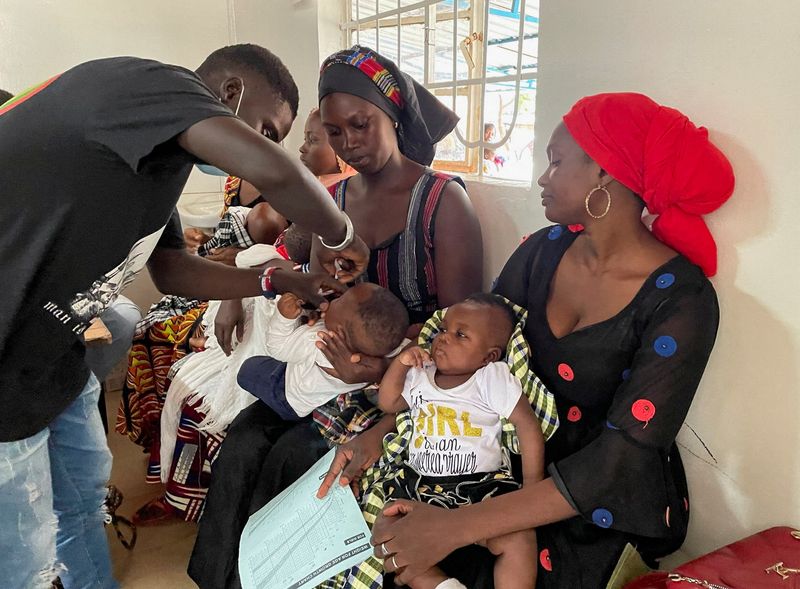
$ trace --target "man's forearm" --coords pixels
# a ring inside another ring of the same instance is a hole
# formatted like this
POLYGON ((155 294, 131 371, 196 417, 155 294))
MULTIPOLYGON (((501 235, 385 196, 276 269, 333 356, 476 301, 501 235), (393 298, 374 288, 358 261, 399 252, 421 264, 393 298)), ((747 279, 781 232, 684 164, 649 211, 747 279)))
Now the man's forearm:
POLYGON ((286 172, 284 180, 279 187, 256 186, 269 204, 287 218, 302 225, 304 229, 321 236, 331 245, 338 244, 344 240, 346 233, 346 225, 343 214, 338 208, 328 192, 316 178, 308 172, 289 167, 286 172))
POLYGON ((260 278, 261 269, 243 269, 235 268, 219 263, 209 261, 180 249, 156 248, 148 263, 148 266, 156 288, 163 293, 171 294, 204 300, 221 300, 256 296, 261 294, 260 278))

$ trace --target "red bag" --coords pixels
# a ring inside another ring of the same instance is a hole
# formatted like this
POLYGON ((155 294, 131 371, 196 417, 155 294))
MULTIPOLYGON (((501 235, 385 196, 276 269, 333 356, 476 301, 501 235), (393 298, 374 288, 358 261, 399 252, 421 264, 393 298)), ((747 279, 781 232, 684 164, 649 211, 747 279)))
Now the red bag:
POLYGON ((800 589, 800 531, 787 527, 775 527, 763 531, 693 560, 677 568, 671 573, 659 572, 648 574, 626 585, 624 589, 693 589, 697 588, 716 589, 800 589))

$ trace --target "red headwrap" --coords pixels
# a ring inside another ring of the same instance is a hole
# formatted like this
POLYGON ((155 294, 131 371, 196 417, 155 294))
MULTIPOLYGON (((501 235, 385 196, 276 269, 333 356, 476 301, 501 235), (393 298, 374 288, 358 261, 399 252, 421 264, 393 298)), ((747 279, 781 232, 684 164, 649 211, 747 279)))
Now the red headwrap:
POLYGON ((713 238, 701 215, 717 210, 731 195, 734 187, 734 175, 729 161, 708 139, 706 128, 695 126, 685 115, 674 109, 660 105, 644 95, 633 93, 610 93, 586 97, 578 101, 562 119, 572 136, 588 155, 615 179, 641 197, 651 213, 659 215, 653 225, 654 236, 701 267, 707 276, 714 276, 717 268, 717 249, 713 238))

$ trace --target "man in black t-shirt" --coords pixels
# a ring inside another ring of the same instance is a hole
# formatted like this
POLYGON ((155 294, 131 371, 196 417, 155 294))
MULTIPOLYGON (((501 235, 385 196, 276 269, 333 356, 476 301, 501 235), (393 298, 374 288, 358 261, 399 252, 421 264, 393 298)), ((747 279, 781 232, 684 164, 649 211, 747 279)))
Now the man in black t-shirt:
POLYGON ((342 289, 327 275, 238 269, 190 255, 184 247, 175 205, 193 164, 210 164, 253 183, 277 211, 325 239, 320 259, 329 270, 337 257, 351 261, 356 274, 365 267, 369 252, 318 180, 276 145, 287 135, 298 110, 298 90, 284 64, 266 49, 252 45, 237 45, 215 51, 196 71, 127 56, 87 62, 54 77, 0 105, 0 274, 3 278, 0 318, 0 546, 0 568, 4 573, 3 587, 28 587, 60 574, 65 586, 115 587, 103 527, 104 486, 110 472, 110 458, 96 407, 99 385, 84 363, 82 336, 90 321, 106 309, 146 263, 160 291, 202 299, 230 299, 292 290, 311 303, 321 303, 320 287, 342 289))

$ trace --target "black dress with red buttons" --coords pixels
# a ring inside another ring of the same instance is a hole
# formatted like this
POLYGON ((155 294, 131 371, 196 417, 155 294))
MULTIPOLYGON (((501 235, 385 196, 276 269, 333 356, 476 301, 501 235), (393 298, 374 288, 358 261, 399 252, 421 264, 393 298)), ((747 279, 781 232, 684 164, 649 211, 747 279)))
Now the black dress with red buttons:
POLYGON ((699 268, 679 255, 652 272, 632 301, 613 317, 558 338, 553 335, 545 314, 551 281, 562 257, 579 234, 559 225, 534 233, 511 255, 493 290, 529 310, 525 334, 532 351, 532 368, 555 395, 561 426, 545 446, 548 474, 580 516, 538 529, 540 566, 537 588, 603 588, 627 542, 635 545, 648 562, 677 550, 685 537, 690 512, 684 469, 675 442, 704 371, 716 337, 719 313, 715 290, 699 268))

